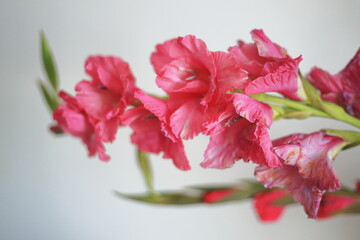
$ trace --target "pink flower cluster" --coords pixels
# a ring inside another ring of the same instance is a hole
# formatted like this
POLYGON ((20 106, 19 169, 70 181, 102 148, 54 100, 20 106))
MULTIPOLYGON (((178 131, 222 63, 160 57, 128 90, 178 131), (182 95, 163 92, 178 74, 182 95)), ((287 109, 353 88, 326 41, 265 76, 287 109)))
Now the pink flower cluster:
MULTIPOLYGON (((259 165, 255 171, 255 177, 267 187, 278 187, 287 189, 296 201, 301 203, 310 217, 316 217, 321 199, 325 191, 335 191, 341 187, 332 165, 337 149, 343 145, 342 138, 326 135, 323 131, 310 134, 295 134, 272 141, 268 132, 273 120, 272 110, 270 106, 254 99, 250 95, 259 93, 276 92, 287 98, 297 101, 305 100, 306 96, 298 72, 302 57, 293 58, 288 55, 285 49, 274 43, 260 30, 252 30, 251 35, 254 43, 239 42, 237 46, 230 47, 228 52, 210 51, 202 40, 190 35, 169 40, 156 46, 156 50, 151 56, 151 62, 157 75, 156 84, 167 94, 165 99, 146 94, 135 85, 135 81, 128 64, 120 58, 104 56, 89 57, 85 64, 85 70, 92 80, 83 80, 77 84, 75 97, 60 91, 63 101, 53 115, 59 126, 65 132, 79 138, 86 144, 90 157, 97 154, 102 161, 108 160, 103 143, 114 141, 118 126, 130 126, 133 130, 131 141, 140 151, 157 154, 162 152, 165 159, 171 159, 176 167, 182 170, 190 170, 190 165, 185 153, 183 140, 191 139, 200 134, 209 135, 210 141, 205 151, 201 167, 222 169, 231 167, 237 160, 250 161, 259 165)), ((315 67, 309 75, 309 79, 321 92, 324 99, 340 104, 351 114, 358 117, 360 111, 359 102, 360 90, 358 89, 360 52, 341 73, 333 76, 315 67)))

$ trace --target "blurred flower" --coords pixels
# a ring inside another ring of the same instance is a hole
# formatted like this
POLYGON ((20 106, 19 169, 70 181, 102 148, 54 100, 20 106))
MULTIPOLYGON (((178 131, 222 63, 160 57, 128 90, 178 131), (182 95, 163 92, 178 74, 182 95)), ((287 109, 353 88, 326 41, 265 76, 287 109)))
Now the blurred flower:
POLYGON ((337 104, 341 106, 350 114, 360 119, 360 48, 355 55, 343 70, 338 73, 333 75, 321 69, 316 67, 312 68, 310 72, 307 77, 312 84, 319 90, 323 99, 337 104))
POLYGON ((76 86, 77 93, 75 97, 79 105, 85 110, 88 115, 97 120, 96 129, 97 129, 100 140, 104 142, 112 142, 115 138, 118 127, 120 123, 120 117, 123 113, 128 105, 133 103, 133 92, 135 88, 134 78, 131 72, 128 64, 121 59, 116 57, 94 56, 88 58, 85 64, 85 71, 92 77, 92 81, 81 81, 76 86))
POLYGON ((62 91, 58 95, 65 101, 59 105, 57 109, 53 113, 53 117, 63 131, 75 137, 79 137, 88 148, 89 156, 99 155, 100 160, 104 161, 108 161, 110 157, 105 154, 105 149, 100 138, 98 133, 96 129, 97 120, 88 115, 84 109, 78 103, 76 99, 62 91))
POLYGON ((227 197, 231 196, 235 191, 235 189, 226 189, 222 190, 217 190, 205 191, 203 194, 203 202, 208 203, 214 203, 218 202, 227 197))
POLYGON ((230 47, 229 51, 237 60, 240 65, 248 74, 249 78, 242 88, 244 93, 248 95, 252 94, 270 92, 278 92, 291 99, 298 100, 305 100, 306 96, 300 79, 298 73, 298 68, 302 58, 301 56, 294 59, 288 55, 285 49, 274 43, 266 36, 262 30, 255 29, 251 31, 251 36, 255 43, 246 44, 239 40, 238 46, 230 47))
POLYGON ((258 166, 255 170, 255 177, 268 188, 277 187, 284 188, 290 191, 294 200, 302 204, 305 210, 310 218, 315 218, 317 213, 322 196, 325 191, 334 191, 341 188, 339 180, 334 171, 332 163, 339 150, 343 145, 343 140, 338 137, 326 135, 320 131, 309 134, 293 134, 273 141, 274 149, 275 153, 282 159, 285 165, 281 169, 270 168, 263 166, 258 166))
POLYGON ((338 211, 350 206, 356 202, 357 202, 357 199, 353 197, 334 193, 331 194, 325 194, 322 199, 320 204, 318 213, 317 214, 317 218, 324 219, 324 218, 328 218, 334 215, 338 211))
POLYGON ((264 222, 272 222, 276 221, 280 218, 284 211, 286 206, 284 205, 277 205, 274 203, 289 194, 289 192, 285 190, 281 189, 274 189, 272 190, 258 193, 254 196, 253 201, 253 205, 260 220, 264 222))

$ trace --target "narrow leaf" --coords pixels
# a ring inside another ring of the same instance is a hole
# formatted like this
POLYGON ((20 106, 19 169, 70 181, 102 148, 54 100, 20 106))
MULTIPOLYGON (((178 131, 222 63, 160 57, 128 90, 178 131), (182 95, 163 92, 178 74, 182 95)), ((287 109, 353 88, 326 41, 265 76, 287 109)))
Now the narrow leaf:
POLYGON ((49 45, 43 32, 40 33, 41 37, 41 49, 43 64, 44 67, 48 78, 48 80, 54 91, 57 92, 58 88, 58 77, 55 64, 55 61, 49 45))
POLYGON ((57 96, 56 96, 50 92, 48 88, 39 80, 38 83, 38 85, 47 104, 51 111, 54 111, 58 106, 58 101, 57 96))
POLYGON ((155 196, 151 196, 147 194, 133 195, 124 194, 117 192, 115 192, 116 195, 120 197, 129 199, 142 202, 155 204, 170 205, 182 205, 195 204, 202 203, 202 199, 201 196, 197 195, 188 195, 188 194, 172 192, 173 193, 160 193, 155 196))

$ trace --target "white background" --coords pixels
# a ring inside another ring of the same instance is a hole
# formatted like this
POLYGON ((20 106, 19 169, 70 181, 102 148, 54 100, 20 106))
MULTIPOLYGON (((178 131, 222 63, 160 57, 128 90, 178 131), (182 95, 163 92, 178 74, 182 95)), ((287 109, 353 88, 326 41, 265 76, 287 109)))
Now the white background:
MULTIPOLYGON (((251 208, 251 202, 235 203, 218 206, 169 207, 146 205, 114 197, 114 191, 133 193, 145 191, 135 160, 133 147, 129 143, 130 129, 120 129, 117 142, 107 148, 112 160, 108 163, 103 163, 96 159, 88 159, 86 151, 78 139, 67 137, 55 137, 46 131, 51 119, 36 87, 37 77, 44 77, 39 58, 39 29, 44 30, 55 53, 60 72, 61 88, 71 92, 78 81, 85 78, 83 63, 89 54, 110 54, 120 56, 129 62, 137 79, 138 86, 154 93, 162 93, 156 87, 154 81, 155 75, 149 62, 149 57, 155 45, 171 38, 188 34, 194 34, 206 42, 210 50, 225 50, 239 39, 250 41, 249 31, 254 28, 262 28, 271 39, 285 47, 292 56, 304 55, 301 69, 305 73, 315 64, 334 73, 343 68, 359 47, 360 39, 360 4, 359 0, 347 1, 321 1, 317 0, 287 1, 242 1, 238 0, 206 1, 160 1, 156 0, 142 1, 97 1, 0 0, 0 116, 0 239, 8 240, 33 239, 75 240, 118 239, 343 239, 360 239, 360 216, 342 216, 326 221, 308 220, 300 206, 289 207, 281 220, 274 224, 260 224, 251 208)), ((239 162, 231 169, 222 171, 201 169, 202 152, 207 143, 206 136, 187 143, 187 151, 193 167, 190 172, 180 172, 169 162, 156 157, 152 158, 158 190, 177 189, 187 185, 211 182, 230 182, 243 178, 252 178, 253 165, 239 162)), ((345 125, 316 119, 305 121, 281 121, 272 125, 271 136, 276 137, 295 132, 311 132, 324 127, 349 128, 345 125)), ((340 154, 335 163, 337 173, 344 184, 352 187, 359 173, 359 149, 354 149, 340 154)))

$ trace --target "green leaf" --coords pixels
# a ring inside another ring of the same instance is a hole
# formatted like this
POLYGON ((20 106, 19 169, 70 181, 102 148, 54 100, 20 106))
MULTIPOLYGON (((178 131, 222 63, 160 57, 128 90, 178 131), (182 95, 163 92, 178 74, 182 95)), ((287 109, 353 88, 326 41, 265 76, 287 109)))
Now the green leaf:
POLYGON ((41 41, 41 49, 43 65, 45 69, 48 79, 49 82, 55 92, 57 92, 58 88, 58 77, 56 69, 55 61, 49 45, 43 32, 40 33, 41 41))
POLYGON ((38 83, 38 85, 47 104, 51 111, 54 111, 58 106, 58 100, 57 96, 52 93, 51 92, 42 82, 42 81, 39 80, 38 83))
POLYGON ((138 163, 140 168, 146 184, 149 194, 153 195, 156 194, 153 185, 153 181, 151 167, 149 162, 149 158, 147 154, 138 150, 137 149, 137 153, 138 163))

